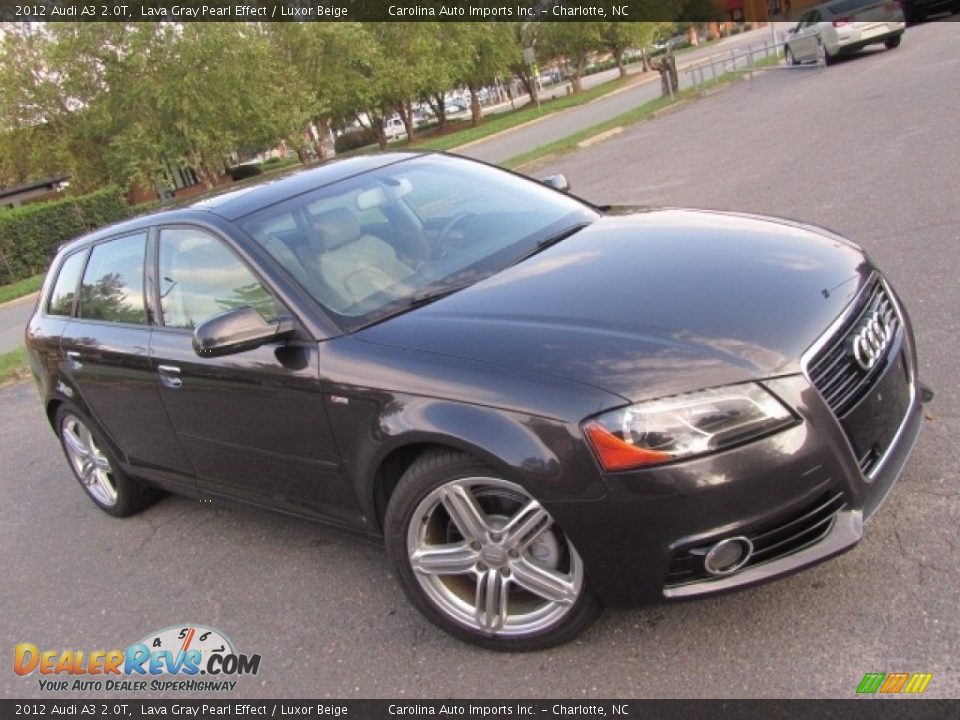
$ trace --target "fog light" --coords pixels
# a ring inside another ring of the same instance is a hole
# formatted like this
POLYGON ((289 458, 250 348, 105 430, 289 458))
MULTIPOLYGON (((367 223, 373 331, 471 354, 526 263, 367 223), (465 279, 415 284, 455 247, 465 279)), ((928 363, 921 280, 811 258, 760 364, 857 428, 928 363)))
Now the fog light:
POLYGON ((704 565, 706 571, 712 575, 728 575, 741 569, 749 560, 753 552, 752 542, 743 535, 725 539, 712 546, 705 556, 704 565))

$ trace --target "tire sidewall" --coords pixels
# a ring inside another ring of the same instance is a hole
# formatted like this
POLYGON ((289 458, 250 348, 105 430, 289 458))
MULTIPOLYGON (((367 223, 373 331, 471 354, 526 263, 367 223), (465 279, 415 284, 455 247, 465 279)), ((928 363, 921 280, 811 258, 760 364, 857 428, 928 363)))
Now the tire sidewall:
POLYGON ((545 649, 568 641, 580 633, 596 619, 601 607, 589 584, 588 568, 584 568, 584 579, 580 596, 574 606, 558 623, 547 629, 520 637, 500 637, 485 635, 458 623, 439 610, 427 597, 409 563, 407 551, 407 530, 414 511, 429 492, 450 481, 470 477, 503 478, 503 474, 467 455, 452 452, 443 457, 427 457, 415 462, 401 479, 390 499, 385 518, 384 531, 387 552, 398 574, 402 587, 413 605, 430 621, 448 633, 473 644, 493 650, 519 652, 545 649))

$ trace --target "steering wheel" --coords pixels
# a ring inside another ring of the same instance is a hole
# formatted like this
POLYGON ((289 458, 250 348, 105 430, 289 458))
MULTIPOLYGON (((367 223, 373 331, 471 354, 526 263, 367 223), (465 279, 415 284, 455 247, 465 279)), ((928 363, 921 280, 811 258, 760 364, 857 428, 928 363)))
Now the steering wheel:
POLYGON ((475 213, 463 211, 455 214, 439 231, 433 243, 433 255, 435 259, 442 259, 445 253, 444 246, 447 242, 453 229, 466 219, 475 216, 475 213))

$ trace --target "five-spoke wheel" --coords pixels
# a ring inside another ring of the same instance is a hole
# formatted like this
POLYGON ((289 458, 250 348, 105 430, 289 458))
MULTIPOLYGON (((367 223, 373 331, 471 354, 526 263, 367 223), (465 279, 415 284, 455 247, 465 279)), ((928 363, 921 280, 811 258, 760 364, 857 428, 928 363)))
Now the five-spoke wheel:
POLYGON ((534 649, 566 640, 570 628, 582 629, 595 616, 596 604, 586 587, 583 562, 571 542, 540 503, 516 483, 503 479, 467 456, 446 450, 424 456, 408 471, 395 492, 388 511, 388 543, 408 592, 431 620, 479 644, 502 649, 534 649))

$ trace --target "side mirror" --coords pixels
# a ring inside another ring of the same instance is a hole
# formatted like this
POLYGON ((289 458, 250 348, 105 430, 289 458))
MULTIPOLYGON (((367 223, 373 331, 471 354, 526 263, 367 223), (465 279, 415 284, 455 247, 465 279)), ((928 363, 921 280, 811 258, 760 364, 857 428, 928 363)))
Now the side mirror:
POLYGON ((215 357, 245 351, 289 336, 296 330, 293 321, 288 317, 268 322, 251 306, 245 306, 217 314, 200 323, 194 330, 193 345, 196 354, 202 357, 215 357))
POLYGON ((541 182, 546 185, 562 192, 571 192, 572 187, 566 178, 563 174, 555 174, 542 179, 541 182))

